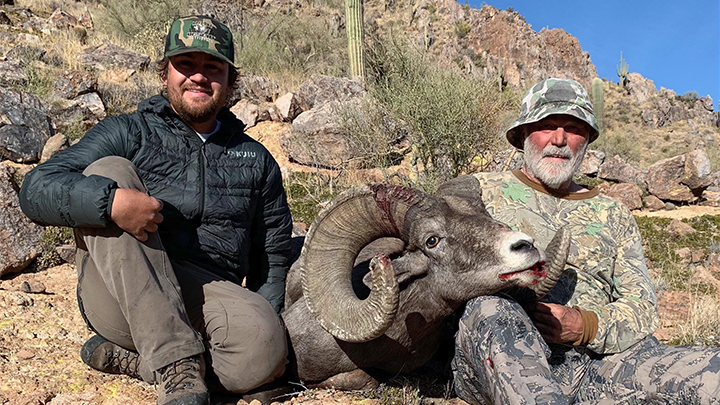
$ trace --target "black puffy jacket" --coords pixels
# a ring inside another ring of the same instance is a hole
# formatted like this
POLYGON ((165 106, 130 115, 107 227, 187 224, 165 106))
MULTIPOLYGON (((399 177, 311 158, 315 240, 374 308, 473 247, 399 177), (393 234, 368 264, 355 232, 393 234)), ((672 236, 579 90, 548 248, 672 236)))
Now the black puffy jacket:
POLYGON ((88 132, 77 144, 60 153, 31 171, 26 177, 20 192, 21 208, 28 217, 39 224, 75 227, 103 227, 109 224, 109 205, 117 185, 113 180, 100 176, 85 176, 81 173, 92 162, 106 156, 119 156, 127 158, 134 164, 150 195, 163 201, 163 220, 158 230, 165 248, 171 259, 193 261, 213 271, 233 273, 240 280, 247 276, 247 287, 263 295, 278 311, 283 304, 285 278, 289 266, 291 218, 278 165, 266 149, 243 132, 244 125, 224 107, 217 119, 223 123, 220 130, 203 143, 195 132, 175 114, 167 100, 161 96, 154 96, 140 103, 136 112, 105 119, 88 132))

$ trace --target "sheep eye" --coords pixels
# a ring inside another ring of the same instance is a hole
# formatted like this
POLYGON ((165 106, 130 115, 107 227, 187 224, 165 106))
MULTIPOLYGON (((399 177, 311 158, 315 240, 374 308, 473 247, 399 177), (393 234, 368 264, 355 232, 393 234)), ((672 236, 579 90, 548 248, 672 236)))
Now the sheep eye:
POLYGON ((426 241, 426 246, 429 248, 433 248, 438 245, 439 241, 440 241, 438 237, 434 236, 430 236, 426 241))

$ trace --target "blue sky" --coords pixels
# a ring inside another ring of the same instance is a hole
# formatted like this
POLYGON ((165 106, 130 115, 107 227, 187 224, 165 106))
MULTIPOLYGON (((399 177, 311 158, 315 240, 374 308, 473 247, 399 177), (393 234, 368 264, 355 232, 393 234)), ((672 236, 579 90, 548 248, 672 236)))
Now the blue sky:
MULTIPOLYGON (((657 88, 663 87, 674 90, 679 95, 695 90, 699 96, 711 95, 717 111, 720 97, 720 2, 716 0, 639 0, 635 1, 607 0, 583 1, 555 0, 486 0, 484 3, 500 9, 511 7, 522 15, 536 32, 545 27, 562 29, 579 39, 583 50, 589 53, 600 78, 618 82, 616 71, 621 52, 631 72, 636 72, 654 81, 657 88)), ((479 8, 484 2, 475 0, 470 0, 469 5, 479 8)))

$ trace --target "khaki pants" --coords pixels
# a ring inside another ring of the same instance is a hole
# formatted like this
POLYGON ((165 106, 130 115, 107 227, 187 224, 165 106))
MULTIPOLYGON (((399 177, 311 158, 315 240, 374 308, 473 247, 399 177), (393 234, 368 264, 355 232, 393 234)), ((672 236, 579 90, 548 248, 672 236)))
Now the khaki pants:
MULTIPOLYGON (((264 298, 191 262, 170 260, 157 233, 150 233, 147 241, 143 243, 113 224, 106 228, 76 228, 75 234, 79 250, 77 257, 78 279, 78 302, 82 313, 91 328, 105 338, 125 348, 137 351, 141 357, 141 374, 146 381, 154 381, 153 371, 186 357, 208 352, 210 359, 210 368, 218 377, 224 388, 231 392, 245 392, 271 381, 283 374, 288 353, 285 330, 280 318, 264 298)), ((131 162, 120 157, 106 157, 91 164, 83 173, 100 175, 117 181, 120 188, 132 188, 147 192, 131 162)))

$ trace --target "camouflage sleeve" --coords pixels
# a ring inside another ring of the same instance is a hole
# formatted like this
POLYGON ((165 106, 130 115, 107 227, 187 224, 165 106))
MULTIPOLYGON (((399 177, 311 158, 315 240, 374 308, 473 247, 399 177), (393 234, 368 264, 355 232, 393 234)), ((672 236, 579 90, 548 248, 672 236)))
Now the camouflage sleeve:
POLYGON ((627 225, 619 230, 617 241, 618 254, 615 262, 610 303, 596 308, 586 308, 596 312, 599 319, 599 327, 596 337, 587 347, 591 350, 598 353, 614 353, 623 351, 655 331, 659 323, 656 298, 654 285, 650 278, 644 258, 640 233, 634 218, 628 209, 622 206, 619 217, 613 222, 627 225))

